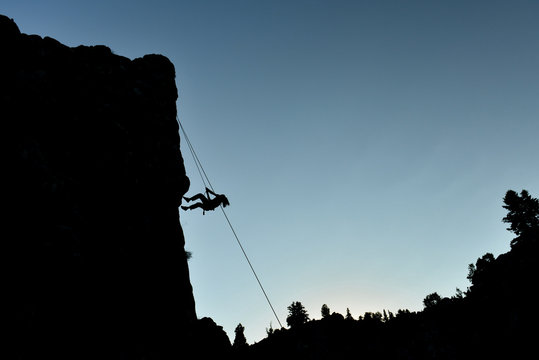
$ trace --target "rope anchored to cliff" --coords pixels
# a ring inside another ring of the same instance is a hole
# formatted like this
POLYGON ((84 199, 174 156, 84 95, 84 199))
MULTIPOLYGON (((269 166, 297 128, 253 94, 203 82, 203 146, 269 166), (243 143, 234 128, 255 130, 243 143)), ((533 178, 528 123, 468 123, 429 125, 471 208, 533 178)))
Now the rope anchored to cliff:
POLYGON ((176 119, 193 158, 199 174, 206 189, 206 197, 200 193, 190 198, 185 198, 188 202, 197 199, 202 201, 190 206, 182 206, 182 209, 187 210, 191 210, 200 206, 204 211, 211 210, 219 206, 250 268, 277 321, 282 329, 283 327, 265 290, 236 232, 224 209, 229 204, 228 200, 224 195, 216 194, 210 181, 205 171, 183 126, 177 117, 176 119), (210 194, 216 196, 212 199, 210 199, 210 194))

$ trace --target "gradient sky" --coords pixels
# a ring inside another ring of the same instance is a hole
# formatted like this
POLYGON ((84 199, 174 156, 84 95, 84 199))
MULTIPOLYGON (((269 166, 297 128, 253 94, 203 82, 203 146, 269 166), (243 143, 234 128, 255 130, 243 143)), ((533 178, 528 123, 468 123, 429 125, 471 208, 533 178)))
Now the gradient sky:
MULTIPOLYGON (((496 255, 507 252, 512 235, 504 229, 502 199, 507 189, 528 189, 533 197, 539 196, 539 100, 539 1, 500 1, 341 1, 291 0, 227 1, 1 0, 0 12, 14 19, 23 33, 52 37, 69 46, 105 44, 116 53, 133 59, 152 52, 166 55, 176 65, 179 116, 217 192, 226 193, 232 205, 226 211, 284 325, 290 303, 301 300, 312 318, 319 318, 322 303, 343 315, 348 307, 355 318, 367 311, 421 310, 423 297, 435 291, 445 297, 467 288, 467 266, 488 251, 496 255)), ((221 212, 194 212, 180 214, 188 250, 194 254, 189 263, 198 317, 211 316, 233 339, 235 326, 242 322, 249 343, 263 339, 267 327, 279 327, 221 212)), ((187 170, 192 182, 191 195, 204 189, 184 141, 182 148, 187 170)))

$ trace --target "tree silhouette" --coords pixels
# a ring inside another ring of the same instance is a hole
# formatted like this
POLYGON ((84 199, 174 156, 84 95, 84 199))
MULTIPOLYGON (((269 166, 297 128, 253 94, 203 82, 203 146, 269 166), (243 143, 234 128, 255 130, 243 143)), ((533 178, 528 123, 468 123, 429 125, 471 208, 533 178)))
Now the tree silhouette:
POLYGON ((476 264, 469 264, 468 269, 469 270, 467 278, 473 285, 477 285, 481 280, 484 276, 484 275, 495 261, 494 255, 491 253, 487 253, 481 257, 477 259, 476 264))
POLYGON ((353 317, 350 312, 349 308, 347 308, 346 311, 345 319, 348 320, 353 320, 353 317))
POLYGON ((288 308, 289 314, 286 320, 288 325, 292 328, 296 327, 307 322, 309 318, 308 314, 301 302, 297 301, 292 303, 288 308))
POLYGON ((531 237, 539 232, 539 200, 535 198, 532 198, 526 190, 521 190, 520 197, 514 190, 508 190, 503 200, 505 205, 502 207, 509 211, 502 221, 510 224, 510 227, 506 229, 513 232, 518 236, 510 242, 512 247, 519 244, 523 239, 531 237))
POLYGON ((325 304, 323 304, 321 308, 321 312, 322 318, 328 318, 326 317, 330 316, 330 308, 325 304))
POLYGON ((238 349, 246 348, 248 346, 245 335, 244 334, 244 327, 240 322, 235 329, 235 338, 233 342, 233 348, 238 349))
POLYGON ((272 324, 270 321, 270 327, 268 328, 266 328, 266 333, 268 337, 274 334, 274 330, 272 326, 272 324))
POLYGON ((425 309, 429 309, 432 308, 440 303, 442 299, 439 294, 438 295, 435 291, 434 293, 427 295, 423 301, 423 302, 425 309))

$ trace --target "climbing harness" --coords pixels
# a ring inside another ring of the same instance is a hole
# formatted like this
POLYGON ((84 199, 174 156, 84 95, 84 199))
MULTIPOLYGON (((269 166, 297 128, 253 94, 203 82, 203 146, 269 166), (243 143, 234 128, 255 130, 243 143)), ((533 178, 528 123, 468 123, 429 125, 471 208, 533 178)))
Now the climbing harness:
MULTIPOLYGON (((246 260, 264 296, 280 326, 283 327, 265 290, 247 254, 242 245, 237 234, 222 205, 219 205, 220 208, 246 260)), ((178 117, 176 117, 177 122, 191 153, 199 174, 205 187, 211 189, 211 191, 215 192, 213 187, 205 171, 183 126, 178 117)), ((208 192, 206 191, 207 196, 209 196, 208 192)))

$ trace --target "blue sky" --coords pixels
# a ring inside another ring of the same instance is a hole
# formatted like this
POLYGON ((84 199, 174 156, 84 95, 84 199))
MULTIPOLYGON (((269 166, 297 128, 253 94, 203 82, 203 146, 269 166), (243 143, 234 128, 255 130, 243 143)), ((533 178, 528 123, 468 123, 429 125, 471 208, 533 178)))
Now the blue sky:
MULTIPOLYGON (((507 189, 528 189, 534 198, 539 195, 538 139, 539 91, 539 3, 532 1, 264 1, 100 1, 35 1, 3 0, 0 12, 14 19, 23 33, 50 36, 70 46, 105 44, 116 53, 133 59, 149 53, 162 53, 175 64, 179 91, 178 114, 217 192, 226 193, 231 203, 227 212, 283 324, 292 301, 302 301, 312 318, 319 318, 323 303, 343 314, 348 306, 354 318, 368 311, 421 310, 423 297, 435 291, 444 296, 453 296, 456 288, 467 289, 467 266, 488 251, 496 255, 508 251, 511 234, 504 229, 502 199, 507 189)), ((202 214, 196 211, 180 215, 188 250, 194 254, 189 263, 198 316, 211 316, 233 339, 235 326, 242 322, 249 343, 265 337, 265 329, 276 322, 221 212, 202 214)), ((181 144, 193 193, 204 190, 185 143, 181 144)))

